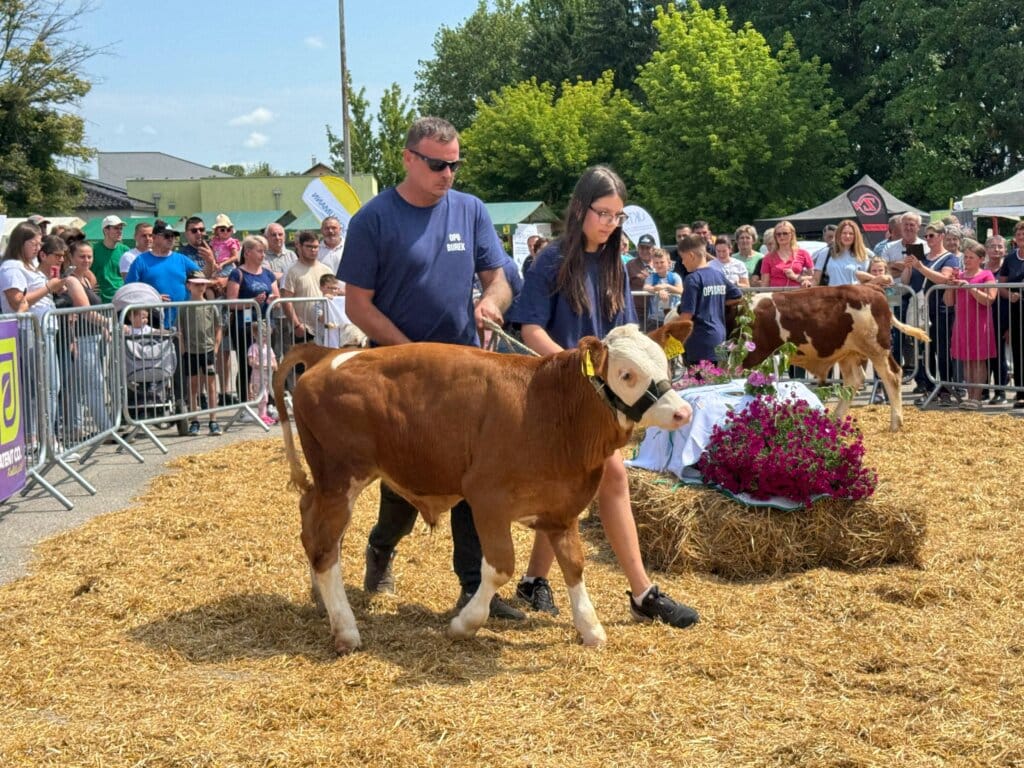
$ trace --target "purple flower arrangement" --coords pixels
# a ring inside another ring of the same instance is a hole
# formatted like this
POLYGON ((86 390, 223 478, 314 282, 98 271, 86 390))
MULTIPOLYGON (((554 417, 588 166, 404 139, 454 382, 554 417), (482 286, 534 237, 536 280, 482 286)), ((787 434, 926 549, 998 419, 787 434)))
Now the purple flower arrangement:
MULTIPOLYGON (((856 501, 873 495, 878 474, 862 465, 865 451, 862 437, 849 417, 838 423, 823 411, 812 408, 803 401, 777 398, 770 394, 759 394, 745 410, 731 412, 724 422, 714 428, 707 447, 697 465, 706 482, 718 485, 735 494, 746 493, 756 499, 782 497, 807 505, 819 494, 856 501)), ((752 373, 747 386, 770 386, 772 381, 755 383, 752 373)))

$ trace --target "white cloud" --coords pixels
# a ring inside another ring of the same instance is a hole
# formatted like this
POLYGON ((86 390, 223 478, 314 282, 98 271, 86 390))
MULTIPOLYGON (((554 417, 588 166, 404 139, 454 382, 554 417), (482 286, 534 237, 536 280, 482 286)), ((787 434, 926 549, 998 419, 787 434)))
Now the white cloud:
POLYGON ((114 130, 114 134, 119 136, 123 136, 126 130, 124 123, 118 123, 114 130))
POLYGON ((231 119, 228 124, 232 126, 264 125, 272 121, 275 116, 272 111, 264 107, 258 107, 250 112, 231 119))
POLYGON ((158 135, 156 129, 150 125, 146 125, 141 128, 142 133, 152 136, 158 135))
POLYGON ((324 47, 324 43, 321 37, 317 36, 309 36, 304 39, 304 43, 307 47, 315 49, 320 49, 324 47))
POLYGON ((244 146, 250 149, 255 149, 263 147, 268 143, 269 139, 267 135, 257 132, 252 132, 244 142, 244 146))

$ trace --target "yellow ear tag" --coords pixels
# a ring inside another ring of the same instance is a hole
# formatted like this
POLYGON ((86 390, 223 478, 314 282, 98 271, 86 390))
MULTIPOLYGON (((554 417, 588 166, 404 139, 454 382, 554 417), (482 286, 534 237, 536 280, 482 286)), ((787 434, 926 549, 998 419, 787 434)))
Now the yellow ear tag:
POLYGON ((583 364, 583 371, 587 377, 591 377, 595 376, 595 372, 589 353, 589 349, 585 353, 583 364))
POLYGON ((664 346, 664 351, 666 355, 667 359, 671 360, 683 354, 684 352, 684 346, 677 338, 669 336, 664 346))

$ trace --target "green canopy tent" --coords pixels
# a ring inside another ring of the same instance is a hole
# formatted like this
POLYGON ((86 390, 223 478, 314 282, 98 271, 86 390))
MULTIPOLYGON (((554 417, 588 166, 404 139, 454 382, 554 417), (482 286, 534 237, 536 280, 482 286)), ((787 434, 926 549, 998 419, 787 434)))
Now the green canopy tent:
MULTIPOLYGON (((125 223, 122 242, 130 248, 135 246, 134 235, 135 229, 138 224, 143 223, 153 225, 158 217, 178 228, 181 218, 167 217, 143 216, 145 217, 131 217, 122 219, 125 223)), ((102 222, 105 217, 96 217, 88 221, 82 229, 89 241, 99 241, 103 239, 102 222)))
POLYGON ((308 230, 319 231, 320 227, 320 220, 311 212, 307 210, 301 214, 291 222, 284 227, 287 233, 292 233, 304 230, 308 230))
POLYGON ((539 201, 529 202, 508 202, 484 203, 491 220, 498 231, 507 234, 514 231, 515 225, 523 223, 552 223, 557 221, 559 217, 544 203, 539 201))
POLYGON ((201 212, 194 215, 201 217, 211 235, 217 215, 224 213, 229 217, 237 235, 248 234, 262 234, 269 223, 278 223, 285 227, 294 220, 295 216, 290 210, 267 210, 263 211, 223 211, 201 212))

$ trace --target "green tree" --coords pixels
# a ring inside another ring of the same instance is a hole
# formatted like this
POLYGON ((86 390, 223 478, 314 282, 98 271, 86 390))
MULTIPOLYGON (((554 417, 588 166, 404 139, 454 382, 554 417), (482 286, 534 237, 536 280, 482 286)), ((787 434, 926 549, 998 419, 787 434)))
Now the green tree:
POLYGON ((271 167, 268 161, 244 164, 211 165, 211 169, 237 177, 262 177, 281 176, 282 174, 271 167))
POLYGON ((1024 162, 1024 81, 1019 63, 1024 40, 1024 5, 1008 0, 855 0, 723 0, 735 18, 752 22, 777 50, 790 32, 804 56, 817 56, 831 67, 830 84, 846 106, 842 121, 854 148, 856 173, 869 173, 897 194, 925 208, 945 205, 950 199, 1018 170, 1024 162))
POLYGON ((76 205, 82 196, 80 179, 58 168, 60 160, 86 160, 94 154, 84 143, 84 122, 73 111, 91 87, 81 74, 85 63, 99 51, 85 44, 72 42, 76 18, 89 10, 85 3, 72 8, 40 0, 0 0, 0 210, 16 215, 37 211, 68 211, 76 205))
POLYGON ((637 181, 634 197, 662 223, 703 217, 722 227, 747 222, 762 214, 782 213, 822 201, 837 192, 849 170, 847 139, 836 118, 839 106, 827 84, 827 70, 814 61, 802 61, 790 38, 775 58, 764 38, 748 24, 735 31, 725 10, 705 10, 693 1, 684 12, 671 6, 659 11, 655 24, 659 37, 659 48, 636 80, 645 97, 646 107, 634 123, 632 152, 637 181))
POLYGON ((460 186, 486 200, 541 200, 559 209, 566 204, 577 179, 585 168, 596 163, 619 164, 630 148, 627 127, 636 112, 627 99, 614 88, 610 71, 594 82, 563 83, 560 94, 551 83, 538 83, 535 79, 504 88, 486 102, 479 102, 477 120, 462 134, 463 154, 467 160, 458 177, 460 186))
POLYGON ((460 131, 469 126, 473 118, 476 101, 505 86, 522 80, 525 76, 520 61, 527 30, 523 7, 513 0, 495 0, 494 11, 488 10, 486 0, 480 0, 478 7, 460 26, 453 28, 442 26, 435 35, 433 43, 434 58, 419 62, 415 90, 420 114, 438 116, 451 121, 460 131))
POLYGON ((596 80, 606 71, 613 71, 615 88, 639 95, 634 85, 639 66, 647 62, 656 47, 657 37, 653 24, 659 0, 527 0, 526 15, 529 30, 521 56, 523 70, 541 81, 559 83, 578 79, 596 80))
MULTIPOLYGON (((365 96, 365 89, 360 89, 357 97, 349 100, 353 115, 350 125, 350 139, 352 143, 352 158, 353 172, 369 173, 375 176, 381 187, 394 186, 405 176, 401 153, 409 127, 416 118, 416 112, 410 106, 410 100, 403 96, 399 84, 393 83, 382 96, 374 127, 368 116, 369 104, 365 96)), ((342 137, 336 136, 327 125, 327 135, 331 161, 335 168, 344 169, 344 146, 342 137)))

